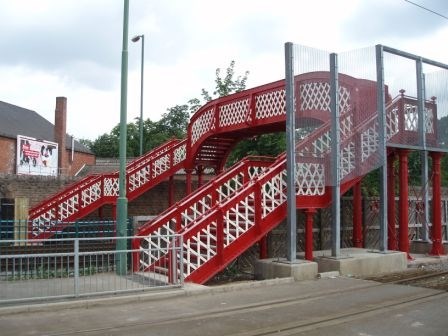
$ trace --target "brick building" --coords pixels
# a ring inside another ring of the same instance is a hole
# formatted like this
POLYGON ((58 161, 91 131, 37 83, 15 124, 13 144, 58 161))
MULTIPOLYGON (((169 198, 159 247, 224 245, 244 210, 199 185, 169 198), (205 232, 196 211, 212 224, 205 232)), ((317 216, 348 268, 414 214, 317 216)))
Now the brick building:
POLYGON ((91 165, 95 163, 95 156, 90 150, 70 136, 66 134, 67 108, 67 99, 64 97, 56 97, 55 120, 54 125, 34 111, 0 101, 0 174, 16 174, 20 172, 19 167, 18 153, 19 147, 17 143, 17 135, 33 138, 42 141, 54 142, 58 144, 58 168, 55 175, 73 176, 85 165, 91 165))

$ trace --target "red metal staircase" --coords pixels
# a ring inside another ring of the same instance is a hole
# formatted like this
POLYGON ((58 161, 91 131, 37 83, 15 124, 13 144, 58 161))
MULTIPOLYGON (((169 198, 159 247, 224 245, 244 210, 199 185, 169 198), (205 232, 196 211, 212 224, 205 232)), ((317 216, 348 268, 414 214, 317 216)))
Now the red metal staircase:
MULTIPOLYGON (((215 180, 192 194, 179 204, 172 207, 153 221, 143 226, 138 233, 143 238, 134 240, 133 250, 140 250, 133 256, 134 271, 163 271, 171 280, 176 276, 181 276, 187 281, 203 283, 221 270, 236 257, 259 240, 283 220, 286 214, 286 155, 280 155, 276 160, 268 165, 264 161, 262 166, 256 161, 246 159, 227 172, 221 175, 215 180), (183 254, 175 257, 181 259, 173 264, 170 244, 171 240, 165 237, 176 233, 181 234, 183 254), (168 265, 178 265, 177 271, 168 265), (251 170, 256 173, 247 173, 251 170)), ((331 124, 327 122, 302 140, 296 149, 299 161, 296 173, 298 182, 297 197, 298 208, 320 208, 327 207, 331 200, 330 189, 325 182, 330 160, 329 132, 331 124)), ((354 155, 340 162, 342 166, 341 175, 342 180, 341 193, 346 191, 361 178, 353 172, 357 166, 354 155)), ((377 117, 373 116, 363 123, 362 127, 354 128, 342 140, 342 151, 352 146, 354 137, 375 127, 377 117)), ((349 109, 340 119, 344 124, 353 115, 349 109)), ((365 167, 366 173, 370 167, 365 167)))
MULTIPOLYGON (((101 206, 107 204, 115 204, 118 196, 118 172, 110 174, 91 175, 74 184, 57 194, 32 208, 29 213, 29 239, 42 239, 50 237, 56 232, 61 230, 72 222, 85 216, 101 206)), ((132 200, 183 168, 186 156, 186 140, 171 140, 130 163, 126 169, 127 199, 132 200)))
MULTIPOLYGON (((281 222, 286 217, 286 163, 285 156, 281 155, 274 162, 244 179, 246 169, 256 167, 257 162, 247 159, 168 210, 159 217, 142 227, 138 233, 141 238, 134 239, 133 246, 133 267, 135 272, 163 272, 171 280, 182 277, 186 281, 203 283, 223 269, 235 258, 259 240, 281 222), (182 253, 173 253, 168 239, 163 240, 164 234, 180 234, 179 243, 182 247, 182 253), (228 185, 232 185, 231 192, 223 194, 221 190, 226 190, 228 185)), ((378 167, 378 116, 375 104, 364 104, 361 109, 349 104, 342 112, 340 120, 341 140, 340 176, 341 180, 341 194, 345 192, 369 172, 378 167)), ((331 155, 330 122, 328 121, 307 136, 296 146, 297 164, 296 171, 297 189, 297 208, 325 208, 331 203, 330 165, 331 155)), ((400 96, 388 103, 386 110, 386 134, 388 142, 404 135, 408 137, 416 137, 415 119, 417 102, 414 98, 400 96)), ((435 104, 426 103, 426 113, 433 116, 427 127, 428 138, 434 139, 435 104)), ((369 98, 373 101, 374 95, 369 98)))

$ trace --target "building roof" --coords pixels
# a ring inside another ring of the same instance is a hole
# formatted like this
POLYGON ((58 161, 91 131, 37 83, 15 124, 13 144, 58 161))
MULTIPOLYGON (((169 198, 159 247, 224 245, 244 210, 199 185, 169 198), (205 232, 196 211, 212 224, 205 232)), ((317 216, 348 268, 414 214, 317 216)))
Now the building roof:
MULTIPOLYGON (((55 141, 54 130, 54 125, 34 111, 4 102, 0 101, 0 137, 4 137, 16 139, 17 135, 21 135, 35 138, 40 140, 55 141)), ((74 143, 74 150, 79 152, 92 153, 89 149, 79 142, 75 140, 74 143)), ((66 134, 66 149, 72 150, 72 137, 66 134)))

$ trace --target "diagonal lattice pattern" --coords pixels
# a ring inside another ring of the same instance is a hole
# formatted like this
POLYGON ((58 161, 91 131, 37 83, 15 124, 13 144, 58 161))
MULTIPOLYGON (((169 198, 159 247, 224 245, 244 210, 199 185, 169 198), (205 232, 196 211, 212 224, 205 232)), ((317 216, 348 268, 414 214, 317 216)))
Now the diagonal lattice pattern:
POLYGON ((104 181, 104 195, 107 196, 118 196, 119 192, 119 182, 118 177, 111 177, 109 178, 105 178, 104 181))
POLYGON ((215 127, 215 113, 214 108, 212 108, 202 113, 201 116, 196 119, 193 124, 191 128, 191 142, 193 146, 202 136, 208 132, 213 130, 215 127))
POLYGON ((254 226, 255 209, 254 198, 254 193, 251 193, 236 204, 228 210, 226 212, 224 215, 224 246, 227 247, 239 237, 246 232, 252 227, 254 226))
MULTIPOLYGON (((311 110, 330 111, 330 84, 327 82, 310 82, 301 84, 299 88, 300 96, 300 108, 302 111, 311 110)), ((342 85, 339 88, 339 104, 341 112, 350 109, 350 90, 342 85)))
POLYGON ((175 230, 171 229, 169 222, 165 225, 160 227, 151 234, 142 239, 140 243, 139 252, 139 258, 140 262, 139 265, 140 271, 144 271, 148 267, 158 260, 163 256, 167 254, 172 240, 172 236, 175 230))
POLYGON ((317 163, 298 163, 296 167, 296 184, 298 189, 297 194, 302 195, 310 196, 323 195, 325 192, 325 169, 323 164, 317 163))
POLYGON ((219 106, 219 127, 223 127, 241 124, 245 122, 250 122, 250 111, 249 107, 250 103, 249 97, 245 99, 237 100, 237 101, 223 105, 219 106))
POLYGON ((260 120, 286 114, 285 89, 281 89, 257 95, 255 99, 256 117, 257 120, 260 120))
POLYGON ((183 255, 184 275, 184 279, 217 254, 217 225, 216 221, 212 221, 212 222, 183 243, 183 247, 184 251, 183 255))

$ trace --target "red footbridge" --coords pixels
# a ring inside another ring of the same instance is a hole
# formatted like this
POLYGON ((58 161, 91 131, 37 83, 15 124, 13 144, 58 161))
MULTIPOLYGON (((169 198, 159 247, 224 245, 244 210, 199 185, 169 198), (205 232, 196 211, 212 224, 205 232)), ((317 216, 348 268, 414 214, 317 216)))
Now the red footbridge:
MULTIPOLYGON (((183 247, 182 261, 175 271, 182 274, 185 281, 204 283, 224 268, 234 259, 265 236, 286 218, 286 155, 282 154, 275 158, 256 157, 244 159, 225 170, 225 163, 233 147, 243 139, 261 134, 284 131, 286 118, 285 81, 281 80, 211 101, 198 110, 190 120, 186 139, 169 141, 132 162, 126 168, 127 197, 130 202, 161 182, 165 181, 181 170, 187 173, 187 196, 139 229, 133 242, 134 257, 132 267, 135 272, 156 271, 170 263, 170 240, 162 238, 169 234, 180 234, 183 247), (201 172, 206 168, 213 168, 216 175, 213 179, 195 190, 191 191, 191 172, 201 172)), ((330 76, 328 72, 313 72, 296 76, 294 80, 297 124, 314 125, 296 143, 296 186, 297 208, 313 213, 318 209, 328 207, 331 202, 331 173, 330 76)), ((340 140, 340 163, 341 195, 360 181, 364 175, 378 167, 379 125, 376 98, 377 82, 339 74, 340 140)), ((49 238, 73 221, 80 219, 106 204, 115 204, 118 196, 118 173, 89 176, 34 207, 29 213, 29 239, 49 238)), ((417 99, 400 94, 393 99, 386 89, 386 137, 389 144, 417 138, 417 99)), ((425 102, 426 120, 426 142, 435 146, 437 137, 436 130, 437 112, 435 100, 425 102)), ((393 153, 394 149, 390 147, 387 152, 393 153)))

